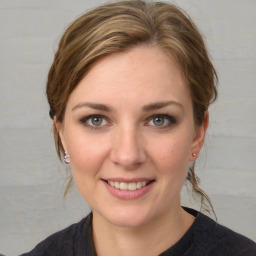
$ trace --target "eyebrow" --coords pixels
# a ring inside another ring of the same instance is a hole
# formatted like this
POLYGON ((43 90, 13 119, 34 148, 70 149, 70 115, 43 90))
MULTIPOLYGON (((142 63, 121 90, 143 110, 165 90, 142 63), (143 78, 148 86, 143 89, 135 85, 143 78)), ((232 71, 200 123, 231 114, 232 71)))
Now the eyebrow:
POLYGON ((79 108, 86 107, 98 110, 109 111, 111 110, 111 107, 108 106, 103 104, 94 103, 86 102, 82 102, 84 103, 80 103, 73 107, 72 110, 73 111, 79 108))
POLYGON ((165 101, 161 102, 157 102, 149 104, 144 106, 143 109, 144 111, 148 111, 160 109, 170 105, 175 105, 183 109, 183 105, 181 103, 174 101, 165 101))
MULTIPOLYGON (((159 102, 151 103, 142 107, 143 111, 148 111, 160 109, 170 105, 175 105, 183 109, 183 105, 178 102, 174 101, 162 101, 164 102, 159 102)), ((112 110, 112 108, 111 107, 104 104, 95 103, 87 102, 82 102, 73 107, 72 110, 73 111, 79 108, 87 107, 92 109, 105 111, 108 112, 112 110)))

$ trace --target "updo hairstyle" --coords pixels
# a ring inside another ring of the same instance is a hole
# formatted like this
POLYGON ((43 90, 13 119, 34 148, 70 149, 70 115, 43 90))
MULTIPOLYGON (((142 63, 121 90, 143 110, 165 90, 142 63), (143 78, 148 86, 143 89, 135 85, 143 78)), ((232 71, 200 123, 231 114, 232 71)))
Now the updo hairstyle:
MULTIPOLYGON (((63 121, 66 105, 70 95, 80 81, 85 76, 92 64, 104 56, 119 52, 123 52, 133 47, 144 45, 158 47, 175 58, 183 73, 189 87, 193 105, 194 120, 196 125, 201 125, 204 120, 204 115, 210 105, 217 97, 217 92, 216 88, 217 76, 216 72, 209 58, 204 42, 200 33, 195 25, 188 15, 173 4, 161 2, 148 2, 140 0, 132 0, 130 1, 123 1, 106 4, 84 14, 73 22, 66 30, 61 39, 51 67, 49 71, 46 91, 50 108, 50 117, 61 123, 63 121)), ((194 190, 201 195, 201 203, 205 197, 211 206, 208 196, 198 186, 198 180, 195 174, 194 165, 189 168, 187 179, 191 182, 194 190)), ((63 155, 63 147, 56 127, 53 125, 55 140, 58 155, 61 159, 63 155)))

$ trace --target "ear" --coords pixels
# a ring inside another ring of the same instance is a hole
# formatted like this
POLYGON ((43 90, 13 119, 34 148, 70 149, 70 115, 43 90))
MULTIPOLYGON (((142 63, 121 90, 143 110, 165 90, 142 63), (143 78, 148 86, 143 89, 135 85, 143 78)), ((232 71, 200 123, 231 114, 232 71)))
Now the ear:
POLYGON ((209 112, 207 111, 205 111, 204 118, 204 120, 202 124, 196 128, 195 135, 192 142, 190 156, 189 161, 191 162, 195 161, 198 157, 201 149, 204 143, 206 131, 208 127, 209 121, 209 112))
POLYGON ((56 116, 54 116, 54 125, 56 129, 56 131, 58 132, 63 148, 65 152, 66 150, 66 146, 64 132, 63 128, 63 124, 61 122, 57 121, 56 116))

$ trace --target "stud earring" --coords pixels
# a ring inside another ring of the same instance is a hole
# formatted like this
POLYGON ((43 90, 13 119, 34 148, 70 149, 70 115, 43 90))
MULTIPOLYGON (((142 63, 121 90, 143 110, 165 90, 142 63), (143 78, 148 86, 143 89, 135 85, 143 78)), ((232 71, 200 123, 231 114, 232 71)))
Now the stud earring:
POLYGON ((195 157, 195 156, 198 154, 194 153, 191 155, 195 157))
POLYGON ((69 156, 65 150, 64 155, 64 160, 66 164, 69 164, 70 162, 69 158, 68 160, 69 156))

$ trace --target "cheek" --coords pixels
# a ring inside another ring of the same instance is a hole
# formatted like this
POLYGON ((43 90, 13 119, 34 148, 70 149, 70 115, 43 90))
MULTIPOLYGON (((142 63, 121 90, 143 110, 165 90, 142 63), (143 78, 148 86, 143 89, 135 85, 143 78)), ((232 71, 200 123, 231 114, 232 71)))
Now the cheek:
POLYGON ((73 178, 77 188, 84 199, 92 208, 95 200, 97 200, 92 193, 92 191, 96 191, 98 187, 99 183, 95 181, 97 181, 101 170, 103 165, 107 150, 106 146, 101 141, 100 145, 98 140, 94 140, 91 136, 85 138, 80 136, 75 137, 69 144, 70 158, 70 163, 72 171, 73 178))
POLYGON ((70 158, 70 163, 73 173, 74 179, 79 179, 83 176, 89 177, 94 179, 100 169, 105 157, 107 153, 107 145, 103 143, 103 141, 98 139, 94 139, 94 136, 82 136, 78 134, 76 136, 72 136, 72 139, 68 140, 68 147, 70 158))
POLYGON ((154 156, 153 161, 158 173, 158 178, 161 189, 158 195, 163 195, 166 201, 167 202, 171 202, 174 198, 178 198, 180 194, 181 189, 184 183, 186 178, 189 165, 189 144, 185 138, 180 137, 175 139, 173 138, 170 142, 164 141, 159 144, 158 150, 154 150, 154 156))
POLYGON ((158 168, 158 171, 162 173, 163 174, 172 175, 177 173, 186 173, 188 168, 190 153, 190 141, 188 137, 184 136, 173 136, 172 138, 163 140, 158 142, 158 146, 157 148, 152 146, 152 150, 151 150, 153 157, 154 161, 158 168))

